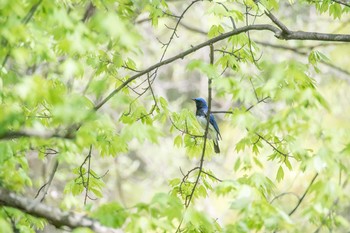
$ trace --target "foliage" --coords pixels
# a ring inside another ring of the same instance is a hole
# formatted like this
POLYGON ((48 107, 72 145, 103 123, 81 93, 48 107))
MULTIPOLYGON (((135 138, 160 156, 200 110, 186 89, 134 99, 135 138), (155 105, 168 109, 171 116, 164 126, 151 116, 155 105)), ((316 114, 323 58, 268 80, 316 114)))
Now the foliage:
MULTIPOLYGON (((325 230, 341 232, 350 227, 348 184, 350 147, 349 120, 349 69, 348 46, 337 45, 305 40, 277 43, 278 39, 267 36, 269 31, 257 32, 249 31, 218 40, 214 45, 214 61, 211 65, 208 58, 209 52, 204 49, 181 62, 165 60, 209 39, 217 38, 237 28, 258 24, 266 24, 268 12, 272 12, 287 25, 293 26, 293 30, 343 32, 349 29, 349 5, 344 1, 266 1, 239 0, 209 1, 121 0, 87 1, 3 0, 0 4, 0 62, 0 187, 28 197, 39 196, 48 205, 83 213, 109 227, 122 229, 126 232, 307 232, 325 230), (212 94, 212 110, 222 109, 225 113, 215 112, 224 139, 220 143, 222 155, 215 155, 211 139, 204 145, 204 131, 196 121, 192 99, 196 94, 207 98, 212 94), (298 14, 298 10, 308 12, 315 8, 318 15, 298 14), (52 161, 58 161, 58 170, 51 168, 52 161), (305 25, 293 19, 304 16, 305 25), (135 182, 141 178, 144 184, 135 182), (207 89, 208 79, 211 86, 207 89)), ((49 226, 45 219, 32 216, 21 210, 7 207, 5 202, 0 208, 0 229, 6 232, 33 232, 49 226)), ((93 232, 86 228, 76 228, 72 232, 93 232)))

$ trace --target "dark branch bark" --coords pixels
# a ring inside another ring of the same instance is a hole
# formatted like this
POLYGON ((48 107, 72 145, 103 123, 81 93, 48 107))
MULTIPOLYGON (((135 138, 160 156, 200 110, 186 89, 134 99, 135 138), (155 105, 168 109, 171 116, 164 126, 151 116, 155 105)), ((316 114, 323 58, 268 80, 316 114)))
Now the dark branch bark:
POLYGON ((266 10, 265 13, 271 20, 272 22, 282 30, 282 32, 288 34, 286 33, 290 33, 290 30, 280 21, 269 11, 266 10))
POLYGON ((122 233, 123 231, 119 229, 114 229, 103 226, 97 221, 89 218, 83 215, 69 212, 64 212, 59 209, 40 203, 33 206, 33 201, 27 198, 18 195, 5 189, 0 188, 0 205, 11 207, 18 209, 24 212, 37 217, 43 218, 49 221, 53 225, 57 227, 67 226, 72 229, 80 227, 86 227, 91 229, 95 232, 102 233, 122 233), (32 208, 28 208, 32 206, 32 208))
POLYGON ((350 4, 346 2, 339 0, 331 0, 336 3, 337 3, 346 7, 350 7, 350 4))
POLYGON ((73 135, 67 134, 60 134, 56 132, 48 130, 44 131, 45 130, 24 129, 23 129, 19 131, 10 131, 3 133, 5 134, 0 135, 0 140, 7 140, 19 138, 28 137, 33 137, 47 139, 53 138, 57 138, 72 139, 73 137, 73 135))

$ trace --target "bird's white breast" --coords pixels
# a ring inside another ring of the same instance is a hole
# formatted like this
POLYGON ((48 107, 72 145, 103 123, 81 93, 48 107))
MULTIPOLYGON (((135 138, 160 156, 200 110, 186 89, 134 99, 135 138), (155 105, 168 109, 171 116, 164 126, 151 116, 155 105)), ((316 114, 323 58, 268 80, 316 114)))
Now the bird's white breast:
POLYGON ((205 116, 196 116, 197 120, 203 128, 205 128, 207 123, 207 118, 206 120, 205 116))
MULTIPOLYGON (((214 128, 210 123, 209 126, 208 138, 212 139, 216 139, 217 138, 217 134, 214 128)), ((207 122, 207 120, 205 116, 196 116, 197 120, 204 130, 205 130, 207 122)))

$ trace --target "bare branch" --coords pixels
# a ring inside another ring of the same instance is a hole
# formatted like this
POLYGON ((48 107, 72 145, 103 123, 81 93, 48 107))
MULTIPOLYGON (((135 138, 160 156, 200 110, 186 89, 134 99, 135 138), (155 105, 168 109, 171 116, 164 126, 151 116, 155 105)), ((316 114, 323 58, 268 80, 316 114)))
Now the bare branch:
POLYGON ((258 136, 258 140, 261 139, 265 142, 275 151, 286 158, 288 157, 292 157, 293 159, 293 156, 290 156, 289 153, 287 153, 283 152, 274 145, 264 137, 260 134, 258 133, 254 133, 258 136))
POLYGON ((318 173, 316 173, 309 184, 307 188, 299 200, 297 204, 294 208, 288 215, 291 216, 298 208, 304 199, 306 195, 310 189, 316 179, 318 175, 318 173))
POLYGON ((272 22, 282 30, 282 33, 289 34, 290 32, 290 30, 279 20, 269 11, 267 10, 265 10, 265 14, 270 18, 272 22))
POLYGON ((173 118, 169 118, 173 126, 179 131, 183 134, 185 134, 189 135, 194 138, 200 137, 200 138, 204 136, 202 135, 197 135, 193 134, 188 131, 187 126, 185 130, 179 128, 172 119, 173 118))
POLYGON ((85 227, 89 228, 95 232, 100 233, 122 233, 123 231, 119 229, 115 229, 106 227, 102 225, 97 221, 89 218, 84 215, 71 212, 64 212, 61 210, 41 203, 33 205, 33 201, 25 197, 19 195, 6 189, 0 188, 0 201, 1 205, 18 209, 26 213, 37 217, 44 218, 50 222, 53 226, 59 227, 66 226, 72 229, 81 227, 85 227), (34 208, 29 208, 29 206, 33 206, 33 207, 34 208))
POLYGON ((54 158, 54 164, 48 180, 45 184, 41 186, 41 187, 38 191, 36 197, 35 195, 36 201, 41 202, 44 200, 47 194, 49 188, 56 173, 59 163, 57 158, 54 158))
POLYGON ((0 136, 0 140, 7 140, 25 137, 34 137, 46 139, 55 138, 59 138, 70 139, 74 138, 74 135, 68 134, 60 134, 54 131, 46 130, 47 131, 42 130, 28 129, 23 129, 19 131, 9 131, 1 135, 0 136))
POLYGON ((299 197, 296 193, 292 192, 285 192, 283 193, 282 193, 274 197, 270 202, 271 205, 275 200, 276 200, 286 195, 292 195, 296 197, 296 199, 297 197, 299 201, 300 199, 299 197))
MULTIPOLYGON (((296 48, 288 46, 273 44, 267 42, 259 41, 253 41, 257 44, 274 48, 288 50, 300 55, 307 56, 308 54, 309 53, 299 50, 305 48, 306 48, 311 50, 317 47, 332 46, 340 44, 338 43, 322 43, 314 45, 305 46, 301 45, 296 48)), ((350 72, 329 62, 321 60, 320 63, 321 63, 335 70, 350 76, 350 72)), ((201 29, 193 27, 182 22, 179 24, 188 30, 189 30, 193 32, 205 35, 207 35, 207 32, 206 32, 201 29)), ((218 49, 214 50, 217 51, 235 56, 238 59, 237 55, 234 55, 234 53, 227 51, 218 49)), ((222 111, 212 111, 212 113, 230 113, 232 112, 222 111)), ((350 81, 349 79, 338 77, 339 78, 344 79, 348 81, 350 81)), ((237 52, 238 50, 234 51, 237 52)))
MULTIPOLYGON (((87 155, 88 160, 88 164, 87 179, 85 187, 85 192, 84 205, 86 205, 87 201, 88 193, 89 189, 90 177, 91 170, 90 172, 91 164, 91 157, 92 149, 92 145, 90 145, 88 156, 87 155)), ((82 173, 81 175, 83 176, 82 173)))
POLYGON ((223 180, 218 178, 215 176, 203 170, 202 169, 202 173, 214 179, 219 182, 222 182, 223 180))
MULTIPOLYGON (((260 58, 259 59, 255 59, 255 58, 252 48, 252 42, 251 38, 250 33, 251 32, 247 31, 248 41, 249 50, 251 55, 252 60, 255 66, 260 70, 259 64, 257 63, 260 58)), ((246 5, 246 24, 248 27, 249 23, 249 14, 248 16, 249 11, 251 8, 246 5)), ((254 20, 252 24, 254 24, 256 17, 254 17, 254 20)))
POLYGON ((180 22, 180 25, 187 29, 187 30, 195 32, 203 35, 207 35, 208 33, 205 31, 199 28, 194 27, 191 25, 189 25, 183 22, 180 22))
MULTIPOLYGON (((271 25, 249 25, 232 31, 213 38, 189 49, 183 52, 172 57, 157 63, 142 71, 126 80, 126 81, 113 91, 98 104, 93 108, 96 110, 100 109, 106 102, 125 87, 131 82, 136 79, 150 72, 159 68, 160 67, 173 62, 178 59, 182 59, 186 56, 202 48, 210 45, 227 38, 250 30, 268 30, 277 33, 279 32, 278 28, 271 25)), ((350 40, 350 34, 349 36, 349 42, 350 40)))
MULTIPOLYGON (((180 16, 177 17, 178 19, 174 28, 168 27, 166 24, 165 27, 173 31, 167 43, 161 43, 165 48, 163 52, 159 61, 160 62, 162 62, 169 47, 171 43, 175 36, 178 38, 178 36, 176 32, 179 25, 187 11, 196 3, 203 0, 193 0, 185 9, 180 16)), ((158 68, 160 67, 157 67, 152 75, 153 76, 153 80, 151 82, 152 84, 154 79, 155 80, 157 76, 158 68)))
POLYGON ((198 50, 202 48, 216 43, 232 36, 240 34, 249 31, 269 31, 273 32, 278 39, 285 40, 308 40, 327 41, 350 42, 350 34, 333 34, 312 32, 298 31, 292 31, 288 30, 288 34, 278 28, 272 25, 266 24, 257 24, 255 25, 250 25, 242 27, 220 35, 204 42, 195 46, 194 46, 187 50, 172 57, 157 63, 138 73, 128 79, 122 84, 108 95, 99 103, 95 105, 94 110, 98 110, 116 94, 134 80, 160 67, 173 62, 179 59, 182 59, 188 55, 193 53, 198 50))
MULTIPOLYGON (((246 112, 250 111, 251 109, 260 103, 263 102, 265 103, 267 99, 271 98, 268 96, 261 99, 258 99, 258 102, 250 106, 246 109, 246 112)), ((217 110, 219 111, 211 111, 211 113, 215 114, 219 113, 228 114, 233 114, 233 111, 221 110, 217 110)))
POLYGON ((341 5, 348 7, 350 7, 350 4, 341 0, 330 0, 341 5))
MULTIPOLYGON (((226 11, 227 12, 229 12, 229 9, 225 6, 226 5, 221 2, 215 2, 218 4, 222 6, 226 11)), ((236 29, 236 26, 232 16, 229 16, 230 19, 232 24, 233 29, 236 29)))

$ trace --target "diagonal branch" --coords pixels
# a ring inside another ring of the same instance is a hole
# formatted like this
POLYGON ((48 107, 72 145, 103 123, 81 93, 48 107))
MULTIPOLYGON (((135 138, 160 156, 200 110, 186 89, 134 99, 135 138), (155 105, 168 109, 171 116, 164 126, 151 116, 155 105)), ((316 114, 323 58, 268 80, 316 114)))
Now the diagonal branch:
MULTIPOLYGON (((276 34, 280 33, 279 29, 271 25, 264 24, 260 25, 251 25, 239 28, 226 33, 220 35, 202 43, 192 47, 185 51, 167 59, 157 63, 127 79, 124 83, 114 90, 98 104, 94 107, 95 111, 99 109, 116 94, 129 84, 129 83, 138 78, 160 67, 173 62, 179 59, 182 59, 188 55, 191 54, 200 49, 235 35, 237 35, 250 30, 268 30, 273 32, 276 34)), ((350 40, 350 34, 349 36, 349 42, 350 40)))
POLYGON ((36 198, 35 201, 36 202, 38 203, 43 201, 45 198, 50 187, 54 177, 57 171, 59 164, 57 157, 55 157, 54 160, 55 160, 54 163, 51 173, 50 173, 48 181, 43 185, 41 187, 38 191, 36 196, 34 197, 36 198))
POLYGON ((333 2, 337 3, 346 7, 349 7, 350 9, 350 4, 344 1, 340 0, 330 0, 333 2))
MULTIPOLYGON (((274 151, 279 154, 285 157, 283 158, 286 160, 287 157, 294 158, 293 156, 289 155, 291 153, 284 152, 277 148, 277 146, 273 145, 273 143, 268 140, 260 134, 255 132, 255 135, 259 136, 258 137, 258 139, 256 143, 261 139, 262 140, 270 146, 273 150, 274 151)), ((280 142, 282 142, 281 140, 280 142)))
POLYGON ((19 195, 6 189, 0 188, 0 204, 4 206, 11 207, 18 209, 28 214, 48 220, 53 226, 59 227, 66 226, 72 229, 81 227, 85 227, 89 228, 93 231, 99 233, 122 233, 123 231, 119 229, 115 229, 106 227, 102 225, 97 221, 89 218, 84 215, 71 212, 63 212, 62 210, 40 203, 33 205, 33 201, 25 197, 19 195), (29 208, 29 206, 33 206, 34 208, 29 208))
POLYGON ((122 84, 105 97, 101 102, 94 106, 94 110, 98 110, 116 94, 134 80, 152 71, 157 69, 162 66, 166 65, 175 61, 179 59, 182 59, 190 54, 191 54, 202 48, 218 42, 228 38, 232 36, 240 34, 249 31, 269 31, 274 33, 276 38, 283 40, 306 40, 329 41, 346 42, 350 42, 350 34, 334 34, 313 32, 297 31, 292 31, 288 30, 288 33, 272 25, 266 24, 258 24, 254 25, 250 25, 241 27, 213 38, 195 46, 194 46, 187 50, 174 56, 153 65, 129 78, 122 84))
POLYGON ((309 184, 307 188, 299 200, 297 204, 294 208, 288 215, 291 216, 298 208, 304 199, 306 195, 310 189, 316 179, 318 175, 318 173, 316 173, 309 184))
POLYGON ((282 30, 282 32, 287 34, 290 33, 290 30, 278 19, 269 11, 267 10, 265 10, 265 14, 270 18, 272 22, 282 30))

